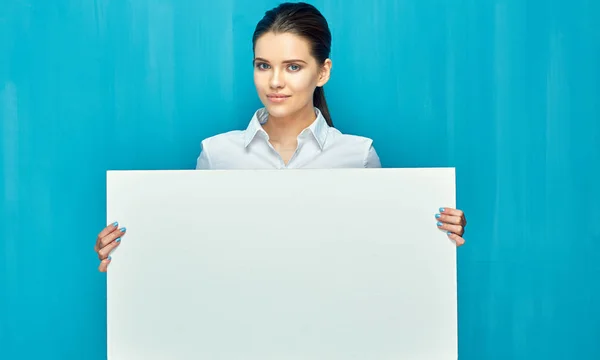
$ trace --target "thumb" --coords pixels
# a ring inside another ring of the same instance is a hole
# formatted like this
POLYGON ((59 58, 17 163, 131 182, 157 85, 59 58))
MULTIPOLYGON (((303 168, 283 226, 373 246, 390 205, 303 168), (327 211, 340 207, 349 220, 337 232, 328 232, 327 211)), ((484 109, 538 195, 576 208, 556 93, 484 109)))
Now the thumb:
POLYGON ((101 261, 99 265, 98 270, 101 272, 107 272, 107 268, 111 261, 111 257, 109 256, 108 258, 101 261))

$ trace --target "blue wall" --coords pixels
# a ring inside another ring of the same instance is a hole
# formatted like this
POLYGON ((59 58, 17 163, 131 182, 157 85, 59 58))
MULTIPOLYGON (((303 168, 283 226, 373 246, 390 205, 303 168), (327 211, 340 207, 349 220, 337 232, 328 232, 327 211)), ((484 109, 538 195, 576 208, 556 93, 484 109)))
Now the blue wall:
MULTIPOLYGON (((326 91, 335 123, 343 131, 373 137, 385 167, 457 166, 459 204, 469 219, 467 245, 459 250, 459 350, 461 359, 600 359, 600 204, 600 2, 591 0, 551 1, 380 0, 374 1, 314 1, 329 19, 333 34, 334 75, 326 91)), ((105 222, 105 170, 110 169, 193 169, 202 138, 227 130, 244 127, 259 104, 253 90, 250 40, 254 25, 276 1, 223 0, 214 2, 165 0, 93 1, 0 0, 0 347, 3 359, 105 359, 105 275, 97 272, 93 241, 105 222)))

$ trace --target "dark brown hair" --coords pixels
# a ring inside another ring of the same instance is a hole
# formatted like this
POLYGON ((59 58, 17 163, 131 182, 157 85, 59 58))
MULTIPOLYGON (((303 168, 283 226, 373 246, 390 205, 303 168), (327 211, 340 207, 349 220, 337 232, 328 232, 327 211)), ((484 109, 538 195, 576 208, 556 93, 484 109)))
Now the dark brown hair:
MULTIPOLYGON (((316 59, 319 64, 323 64, 330 54, 331 44, 331 34, 326 20, 322 14, 313 6, 304 2, 292 3, 280 3, 280 5, 266 12, 264 16, 257 24, 253 37, 253 49, 255 48, 256 42, 262 35, 268 32, 283 33, 292 33, 302 37, 309 41, 311 45, 311 54, 316 59)), ((333 123, 328 108, 323 87, 317 87, 314 92, 313 97, 314 106, 320 110, 328 125, 333 127, 333 123)))

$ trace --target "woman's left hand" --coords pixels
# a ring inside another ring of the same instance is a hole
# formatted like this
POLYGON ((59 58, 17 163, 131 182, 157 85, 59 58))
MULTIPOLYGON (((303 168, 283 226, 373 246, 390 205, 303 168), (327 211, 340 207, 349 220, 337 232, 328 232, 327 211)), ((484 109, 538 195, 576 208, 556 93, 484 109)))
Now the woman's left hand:
POLYGON ((464 229, 466 226, 467 222, 463 211, 451 208, 439 208, 440 213, 436 214, 435 216, 438 222, 437 224, 438 228, 444 230, 448 235, 451 239, 455 241, 457 247, 462 245, 466 242, 463 237, 465 231, 464 229))

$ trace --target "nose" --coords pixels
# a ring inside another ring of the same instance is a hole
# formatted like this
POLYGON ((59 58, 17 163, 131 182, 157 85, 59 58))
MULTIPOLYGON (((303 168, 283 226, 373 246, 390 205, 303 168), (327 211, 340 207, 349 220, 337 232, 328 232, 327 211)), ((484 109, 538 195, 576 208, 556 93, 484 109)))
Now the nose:
POLYGON ((283 75, 281 74, 279 69, 275 68, 271 73, 271 76, 269 84, 271 88, 275 89, 279 89, 284 87, 284 82, 283 75))

